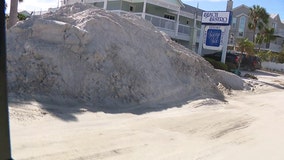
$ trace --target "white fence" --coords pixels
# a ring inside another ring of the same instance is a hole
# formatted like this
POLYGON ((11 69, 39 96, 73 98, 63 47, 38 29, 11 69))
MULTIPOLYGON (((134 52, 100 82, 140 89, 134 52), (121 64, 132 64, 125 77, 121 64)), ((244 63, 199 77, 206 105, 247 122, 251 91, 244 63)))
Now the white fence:
POLYGON ((32 15, 42 15, 49 12, 50 11, 34 11, 33 10, 32 15))
POLYGON ((277 71, 284 72, 284 64, 282 63, 268 62, 262 62, 262 68, 266 69, 271 70, 277 71))

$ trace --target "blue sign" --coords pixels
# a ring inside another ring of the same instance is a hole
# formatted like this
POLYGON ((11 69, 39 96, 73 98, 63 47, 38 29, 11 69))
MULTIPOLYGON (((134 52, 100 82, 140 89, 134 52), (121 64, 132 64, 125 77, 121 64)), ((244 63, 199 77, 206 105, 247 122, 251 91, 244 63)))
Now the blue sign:
POLYGON ((207 30, 206 41, 206 46, 219 47, 220 45, 221 40, 222 30, 218 29, 209 29, 207 30))
POLYGON ((203 48, 213 50, 221 50, 223 46, 223 40, 224 36, 225 26, 210 25, 212 26, 207 25, 205 28, 204 32, 203 41, 203 48))
POLYGON ((201 30, 200 43, 198 50, 198 54, 202 55, 202 48, 212 50, 222 50, 222 53, 221 62, 225 63, 226 54, 228 39, 230 27, 230 25, 232 17, 232 13, 227 11, 206 11, 202 13, 202 18, 201 20, 202 26, 201 30))

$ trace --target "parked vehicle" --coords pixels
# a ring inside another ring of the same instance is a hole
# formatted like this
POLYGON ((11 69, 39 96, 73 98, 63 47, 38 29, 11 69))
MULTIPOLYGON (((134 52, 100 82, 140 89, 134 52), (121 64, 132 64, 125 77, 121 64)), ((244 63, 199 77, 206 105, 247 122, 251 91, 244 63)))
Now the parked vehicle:
MULTIPOLYGON (((235 69, 236 67, 237 69, 240 64, 240 68, 246 70, 253 71, 257 69, 261 69, 261 61, 259 57, 255 56, 251 56, 244 53, 236 52, 232 52, 228 51, 226 55, 226 64, 231 63, 235 65, 235 69)), ((216 53, 204 55, 203 57, 205 57, 213 59, 217 61, 221 61, 222 52, 214 52, 216 53)))
MULTIPOLYGON (((237 68, 240 62, 241 58, 240 54, 231 52, 227 52, 226 54, 226 58, 225 62, 227 63, 231 63, 235 65, 236 67, 237 68)), ((202 57, 209 58, 213 59, 217 61, 221 61, 222 53, 223 52, 216 52, 212 54, 207 54, 202 57)))
POLYGON ((241 62, 240 66, 241 68, 246 70, 253 71, 257 69, 261 69, 261 61, 259 57, 255 56, 248 55, 244 54, 242 54, 241 62))

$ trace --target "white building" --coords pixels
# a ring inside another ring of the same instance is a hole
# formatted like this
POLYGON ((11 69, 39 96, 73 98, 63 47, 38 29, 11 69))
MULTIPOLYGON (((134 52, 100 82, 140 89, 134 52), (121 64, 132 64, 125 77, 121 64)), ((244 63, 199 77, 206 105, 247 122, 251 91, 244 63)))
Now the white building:
MULTIPOLYGON (((155 26, 162 31, 168 34, 172 39, 185 46, 193 50, 197 51, 199 40, 201 24, 201 17, 203 10, 191 6, 183 3, 181 0, 62 0, 61 3, 62 6, 72 4, 78 2, 91 4, 97 7, 105 9, 119 14, 132 13, 141 16, 145 19, 149 21, 155 26)), ((239 38, 249 38, 249 41, 253 39, 252 31, 248 29, 249 7, 244 5, 233 8, 233 0, 228 0, 227 5, 227 11, 232 11, 232 15, 233 15, 231 27, 229 40, 228 42, 229 46, 236 45, 236 40, 239 38)), ((270 23, 269 25, 275 29, 275 36, 277 36, 276 40, 268 44, 263 44, 260 49, 266 50, 270 50, 274 52, 279 52, 283 49, 284 39, 284 25, 281 21, 279 15, 270 15, 270 23)))

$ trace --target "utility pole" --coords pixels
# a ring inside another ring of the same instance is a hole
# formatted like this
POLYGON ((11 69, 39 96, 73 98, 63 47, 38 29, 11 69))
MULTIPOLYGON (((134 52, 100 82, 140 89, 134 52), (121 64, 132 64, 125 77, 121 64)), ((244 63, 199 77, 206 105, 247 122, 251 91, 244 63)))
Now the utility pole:
POLYGON ((11 146, 10 141, 9 120, 8 101, 7 90, 7 77, 6 56, 6 35, 5 14, 5 0, 0 0, 0 160, 11 160, 11 146))

